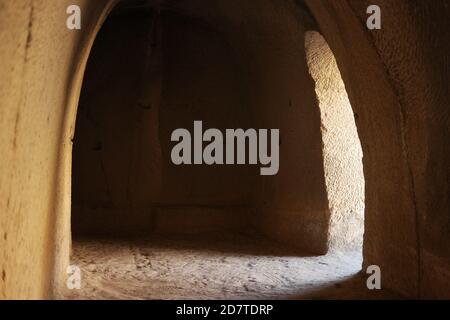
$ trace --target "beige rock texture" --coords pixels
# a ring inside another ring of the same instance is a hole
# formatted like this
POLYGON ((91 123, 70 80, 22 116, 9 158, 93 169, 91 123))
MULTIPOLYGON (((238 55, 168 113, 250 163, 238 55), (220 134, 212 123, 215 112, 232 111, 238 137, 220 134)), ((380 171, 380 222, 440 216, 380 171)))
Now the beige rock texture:
POLYGON ((316 84, 315 89, 321 114, 321 126, 323 145, 324 168, 328 199, 331 214, 328 232, 328 245, 331 250, 344 250, 360 248, 363 242, 364 226, 364 177, 362 159, 362 150, 358 135, 352 108, 333 53, 320 33, 316 31, 308 31, 305 36, 305 46, 308 66, 312 77, 316 84))
MULTIPOLYGON (((341 235, 349 236, 347 218, 355 228, 362 223, 358 206, 338 210, 331 195, 350 186, 335 178, 341 186, 331 190, 325 129, 326 125, 321 85, 331 70, 320 66, 325 61, 311 59, 311 36, 320 42, 324 57, 332 53, 341 76, 347 97, 345 118, 352 120, 347 106, 351 105, 358 134, 353 129, 349 146, 357 149, 344 156, 361 160, 365 183, 345 193, 353 205, 364 202, 363 266, 380 265, 385 289, 410 298, 450 298, 449 109, 449 30, 450 4, 445 0, 426 1, 390 0, 265 0, 243 1, 215 0, 145 1, 83 0, 0 0, 0 299, 41 299, 58 297, 62 293, 71 252, 72 234, 84 234, 224 232, 249 229, 317 256, 352 242, 341 235), (281 129, 280 168, 279 175, 262 177, 255 166, 229 167, 176 167, 170 163, 170 132, 179 127, 190 128, 198 116, 210 127, 226 128, 245 127, 281 129), (382 8, 382 30, 366 29, 366 8, 373 3, 382 8), (66 7, 79 4, 82 12, 82 30, 66 29, 66 7), (361 150, 355 144, 359 136, 361 150)), ((361 166, 354 161, 354 174, 338 173, 361 178, 361 166)))
POLYGON ((361 251, 344 252, 334 251, 330 254, 319 256, 306 256, 294 248, 271 241, 263 237, 243 234, 218 234, 213 235, 168 236, 155 236, 145 239, 116 240, 109 238, 85 238, 75 242, 72 262, 81 268, 81 290, 67 290, 60 299, 221 299, 241 299, 245 300, 266 299, 380 299, 399 299, 403 298, 388 290, 367 290, 364 276, 357 274, 360 269, 362 258, 361 251))

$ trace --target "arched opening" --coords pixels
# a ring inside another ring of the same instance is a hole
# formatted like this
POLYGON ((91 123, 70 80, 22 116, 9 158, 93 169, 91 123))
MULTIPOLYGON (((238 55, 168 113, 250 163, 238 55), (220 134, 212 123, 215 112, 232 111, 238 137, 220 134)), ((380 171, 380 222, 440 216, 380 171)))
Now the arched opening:
MULTIPOLYGON (((382 269, 383 287, 416 298, 450 296, 448 237, 449 233, 448 168, 448 66, 446 33, 434 31, 448 29, 448 7, 445 1, 378 1, 383 11, 382 31, 366 29, 367 1, 297 0, 293 1, 165 0, 140 0, 132 5, 144 9, 151 4, 180 5, 179 15, 209 24, 228 41, 239 60, 239 80, 243 80, 244 96, 253 110, 265 113, 265 120, 258 116, 258 127, 282 127, 282 143, 280 175, 276 178, 255 179, 256 205, 251 206, 254 225, 261 224, 261 230, 284 243, 301 245, 317 254, 325 253, 328 244, 333 247, 333 230, 328 234, 329 208, 325 180, 322 155, 319 107, 303 102, 315 95, 313 81, 302 81, 307 70, 299 62, 306 64, 303 35, 306 28, 298 7, 309 10, 336 57, 354 112, 358 114, 357 125, 364 153, 365 203, 364 266, 377 265, 382 269)), ((66 30, 65 25, 67 2, 44 0, 37 5, 36 1, 3 1, 0 10, 1 127, 0 204, 0 296, 5 299, 51 297, 51 289, 65 286, 70 243, 72 136, 84 70, 92 43, 105 17, 119 0, 74 1, 82 12, 82 30, 66 30)), ((102 232, 122 229, 133 235, 154 221, 144 219, 142 226, 117 211, 117 217, 109 215, 90 231, 102 232)), ((120 204, 134 204, 128 215, 140 217, 142 193, 157 195, 156 188, 129 195, 122 202, 115 189, 110 197, 101 198, 95 205, 102 210, 109 210, 113 199, 120 204)), ((176 208, 165 208, 165 230, 169 229, 177 219, 176 208)), ((105 137, 97 135, 91 150, 110 152, 111 142, 99 143, 105 137)), ((74 227, 80 234, 89 232, 83 228, 83 216, 74 216, 74 227)), ((138 255, 139 268, 144 271, 148 261, 141 257, 156 252, 152 249, 138 255)), ((152 180, 163 181, 167 171, 152 170, 152 180)), ((91 200, 74 194, 78 208, 91 200)), ((141 95, 143 109, 149 110, 146 95, 141 95)), ((137 127, 130 128, 140 133, 142 118, 137 117, 137 127)), ((125 185, 133 185, 137 179, 134 174, 125 185)), ((114 260, 119 264, 134 260, 126 258, 114 260)), ((104 164, 106 175, 111 171, 110 164, 104 164)), ((292 287, 301 288, 301 282, 293 281, 292 287)), ((198 51, 203 50, 203 41, 198 41, 198 51)), ((124 120, 130 122, 130 114, 124 114, 124 120)), ((251 291, 255 289, 248 282, 243 281, 251 291)), ((197 75, 197 69, 184 75, 197 75)), ((224 207, 214 207, 216 214, 224 207)), ((305 270, 294 268, 299 275, 305 270)), ((133 154, 141 149, 130 148, 133 154)), ((220 180, 212 173, 211 180, 220 180)), ((75 253, 79 244, 75 241, 75 253)))
POLYGON ((331 250, 348 250, 359 251, 362 260, 362 249, 364 229, 364 176, 362 160, 363 154, 355 122, 358 116, 353 110, 348 97, 347 92, 334 56, 326 41, 318 31, 307 31, 305 38, 305 44, 306 54, 309 71, 315 83, 315 90, 321 115, 321 128, 323 144, 324 168, 328 199, 330 210, 330 222, 328 236, 328 245, 331 250))
MULTIPOLYGON (((348 217, 335 210, 330 230, 323 176, 331 173, 319 162, 322 158, 319 111, 311 108, 315 95, 308 73, 303 39, 292 44, 285 38, 273 38, 269 9, 263 25, 256 19, 247 34, 238 32, 229 35, 204 17, 200 18, 182 7, 156 7, 136 1, 123 1, 111 14, 98 35, 89 58, 78 110, 73 153, 72 233, 74 241, 72 263, 81 267, 85 274, 83 290, 69 292, 68 297, 87 298, 252 298, 307 297, 318 291, 325 296, 336 296, 334 289, 341 288, 340 283, 360 270, 360 262, 338 252, 320 256, 337 244, 359 242, 356 236, 350 240, 343 228, 349 228, 348 217), (179 128, 191 129, 194 120, 201 120, 208 126, 224 130, 228 128, 281 128, 280 174, 272 178, 258 176, 259 168, 251 165, 227 166, 177 166, 170 162, 172 130, 179 128), (300 115, 303 124, 298 125, 293 115, 300 115), (252 28, 265 35, 259 37, 252 28), (300 92, 295 84, 301 84, 300 92)), ((289 32, 303 34, 296 26, 289 32)))

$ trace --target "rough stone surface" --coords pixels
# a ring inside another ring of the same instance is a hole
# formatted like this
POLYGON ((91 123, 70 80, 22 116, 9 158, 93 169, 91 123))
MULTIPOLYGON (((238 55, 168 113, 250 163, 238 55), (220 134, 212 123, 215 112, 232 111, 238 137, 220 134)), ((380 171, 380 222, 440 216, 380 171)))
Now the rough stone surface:
POLYGON ((339 298, 343 299, 356 298, 366 299, 375 298, 400 298, 388 291, 376 292, 368 290, 365 286, 365 279, 356 273, 360 271, 362 259, 361 252, 337 252, 321 257, 305 256, 295 249, 257 236, 239 235, 228 235, 217 237, 194 236, 188 237, 155 237, 144 240, 79 239, 74 242, 74 249, 72 264, 79 266, 82 271, 81 289, 68 291, 60 298, 73 299, 290 299, 339 298))
POLYGON ((355 116, 348 98, 346 90, 333 54, 323 37, 316 31, 307 31, 305 38, 305 42, 308 66, 312 77, 315 82, 315 89, 321 114, 321 127, 323 144, 324 168, 328 199, 331 214, 328 235, 328 245, 331 250, 339 249, 343 250, 350 249, 356 250, 362 247, 364 230, 364 177, 362 159, 362 151, 355 123, 355 116))
MULTIPOLYGON (((279 127, 283 131, 281 153, 284 165, 276 179, 261 178, 255 182, 253 199, 257 212, 254 227, 276 239, 322 254, 328 250, 327 232, 330 218, 323 167, 319 108, 315 103, 314 80, 309 76, 305 57, 304 34, 312 23, 326 40, 335 57, 352 106, 364 157, 365 203, 364 265, 379 265, 383 273, 383 286, 409 297, 450 297, 450 250, 449 151, 449 25, 450 7, 448 1, 372 0, 239 1, 217 0, 211 1, 186 0, 169 2, 180 15, 204 22, 223 37, 235 53, 241 69, 246 102, 259 116, 254 120, 257 127, 279 127), (370 3, 382 6, 383 26, 382 31, 369 31, 365 28, 366 8, 370 3)), ((0 2, 0 186, 0 298, 48 298, 62 288, 70 253, 71 231, 71 209, 72 141, 84 72, 91 48, 100 27, 116 1, 102 0, 17 0, 0 2), (66 8, 73 3, 81 6, 84 21, 82 32, 65 29, 66 8)))

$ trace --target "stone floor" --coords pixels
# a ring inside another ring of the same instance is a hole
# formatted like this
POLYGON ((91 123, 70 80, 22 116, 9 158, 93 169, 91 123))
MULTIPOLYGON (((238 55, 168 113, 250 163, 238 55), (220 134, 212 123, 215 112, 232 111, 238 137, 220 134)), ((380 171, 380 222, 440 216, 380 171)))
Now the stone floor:
POLYGON ((219 237, 155 237, 143 240, 81 239, 74 241, 72 263, 82 269, 81 289, 66 292, 62 299, 312 299, 395 298, 395 296, 382 290, 376 292, 366 289, 365 280, 360 272, 362 259, 360 252, 337 252, 323 256, 308 256, 284 245, 258 236, 236 235, 219 237))

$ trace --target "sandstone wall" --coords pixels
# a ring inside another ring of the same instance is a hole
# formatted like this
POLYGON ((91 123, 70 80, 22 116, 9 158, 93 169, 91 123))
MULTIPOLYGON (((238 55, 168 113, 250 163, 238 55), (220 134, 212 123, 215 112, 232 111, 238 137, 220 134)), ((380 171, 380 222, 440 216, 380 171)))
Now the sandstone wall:
POLYGON ((58 167, 63 143, 68 144, 70 140, 62 141, 64 122, 68 109, 77 105, 69 100, 74 89, 73 76, 81 58, 77 54, 82 48, 98 21, 107 1, 76 1, 85 13, 84 33, 69 31, 66 27, 66 8, 74 1, 0 1, 0 135, 0 149, 2 154, 0 162, 0 273, 0 298, 48 298, 52 286, 54 259, 57 244, 62 245, 67 256, 69 235, 65 229, 65 238, 55 229, 59 216, 69 216, 56 206, 62 198, 57 186, 64 181, 58 181, 58 167))
POLYGON ((331 214, 328 232, 328 245, 330 250, 357 250, 362 247, 364 231, 364 212, 365 208, 364 197, 364 177, 362 160, 363 154, 355 122, 355 116, 351 105, 339 70, 333 54, 325 40, 318 31, 307 31, 305 39, 307 62, 311 75, 315 82, 315 87, 321 115, 321 129, 323 145, 324 169, 328 200, 331 214))
MULTIPOLYGON (((257 127, 276 127, 281 129, 281 167, 278 177, 257 177, 252 195, 236 192, 233 198, 253 203, 258 210, 254 225, 273 237, 318 252, 326 252, 329 215, 324 178, 320 130, 320 116, 312 80, 307 71, 304 46, 304 32, 309 29, 305 12, 309 11, 334 54, 353 108, 363 152, 366 208, 365 214, 364 265, 376 264, 382 268, 383 286, 411 297, 448 297, 450 292, 449 257, 449 157, 448 86, 449 64, 448 29, 449 4, 444 0, 428 1, 399 1, 377 0, 369 4, 380 4, 383 14, 383 30, 369 32, 365 27, 366 9, 370 1, 349 0, 343 1, 312 0, 283 2, 272 0, 255 2, 215 1, 205 6, 204 0, 179 1, 175 7, 184 15, 206 21, 230 46, 236 59, 232 64, 231 54, 217 57, 231 68, 217 68, 225 75, 228 88, 211 86, 212 92, 223 94, 235 86, 244 88, 244 103, 257 127), (242 84, 232 83, 235 68, 242 84)), ((114 1, 100 0, 53 1, 1 0, 0 5, 0 151, 0 298, 46 298, 62 284, 70 247, 71 176, 72 140, 84 69, 95 35, 114 1), (83 12, 83 32, 66 30, 66 7, 71 4, 79 4, 83 12)), ((198 76, 199 84, 188 90, 178 88, 190 78, 182 70, 190 72, 194 66, 188 64, 173 72, 165 84, 182 99, 196 99, 202 94, 197 91, 211 75, 203 68, 198 76)), ((225 47, 201 32, 189 36, 199 42, 209 38, 211 54, 225 47)), ((227 95, 224 101, 203 101, 200 105, 240 103, 239 97, 227 95)), ((170 183, 181 172, 163 167, 161 179, 168 174, 170 183)), ((178 104, 172 95, 168 96, 161 92, 162 105, 178 104)), ((193 188, 194 199, 209 199, 201 188, 193 188)), ((218 202, 223 194, 219 186, 211 191, 218 202)), ((192 169, 182 178, 190 179, 202 169, 192 169)), ((189 195, 183 189, 177 191, 183 201, 187 201, 189 195)), ((142 125, 142 130, 154 135, 154 127, 142 125)), ((170 51, 169 59, 178 60, 180 52, 170 51)), ((223 171, 220 175, 225 181, 233 178, 223 171)), ((195 49, 187 45, 179 47, 186 52, 195 49)), ((158 79, 149 78, 144 83, 158 83, 158 79)), ((171 187, 161 182, 161 190, 171 187)), ((137 202, 147 195, 136 195, 137 202)), ((168 116, 161 123, 169 123, 168 116)))
POLYGON ((357 124, 364 154, 364 170, 366 182, 366 206, 364 252, 365 265, 376 264, 381 267, 386 285, 407 295, 425 297, 448 296, 448 257, 446 246, 431 240, 439 238, 442 244, 448 239, 448 142, 448 41, 448 19, 449 5, 444 1, 431 2, 387 1, 311 1, 306 2, 335 55, 354 109, 358 116, 357 124), (381 31, 368 31, 365 27, 366 9, 369 4, 377 4, 382 8, 383 23, 381 31), (438 250, 439 254, 433 254, 432 250, 438 250))

